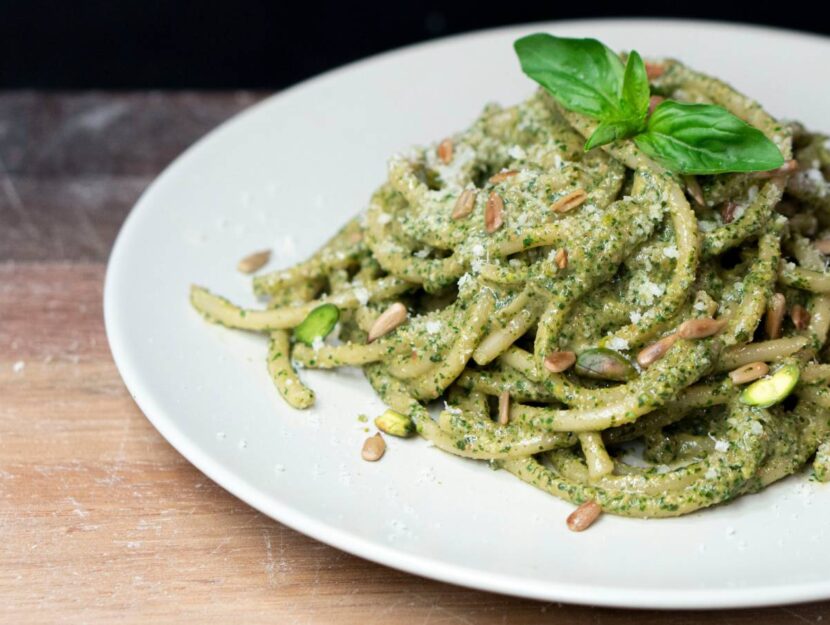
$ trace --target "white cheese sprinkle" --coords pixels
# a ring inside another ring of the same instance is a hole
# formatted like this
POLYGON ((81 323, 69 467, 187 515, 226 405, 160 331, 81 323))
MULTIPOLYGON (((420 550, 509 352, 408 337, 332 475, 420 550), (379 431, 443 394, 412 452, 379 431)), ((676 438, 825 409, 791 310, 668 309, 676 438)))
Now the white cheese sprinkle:
POLYGON ((663 249, 663 255, 668 258, 675 259, 679 257, 679 252, 676 246, 669 246, 663 249))
POLYGON ((811 181, 817 183, 824 183, 825 181, 823 175, 819 169, 814 167, 809 169, 805 172, 805 176, 811 181))
POLYGON ((625 351, 629 349, 629 345, 628 341, 622 338, 618 337, 614 337, 607 343, 607 347, 613 350, 618 351, 625 351))
POLYGON ((720 452, 724 452, 728 451, 729 447, 728 441, 720 440, 716 440, 714 447, 716 451, 720 452))
POLYGON ((526 158, 526 153, 524 149, 517 145, 515 145, 509 149, 508 154, 511 158, 518 159, 522 159, 526 158))
POLYGON ((369 291, 364 287, 358 287, 353 290, 354 295, 357 300, 361 306, 366 306, 369 300, 370 296, 369 291))
POLYGON ((646 305, 653 303, 654 299, 663 295, 665 291, 665 287, 654 283, 649 280, 645 280, 639 289, 638 294, 643 303, 648 304, 646 305))
POLYGON ((388 224, 392 219, 392 216, 387 213, 383 212, 382 212, 378 215, 377 222, 382 225, 388 224))
POLYGON ((443 325, 440 320, 429 320, 425 325, 427 332, 432 335, 436 334, 440 332, 443 325))
POLYGON ((642 314, 640 312, 636 311, 632 311, 629 316, 632 324, 638 324, 642 318, 642 314))
POLYGON ((318 352, 324 345, 325 344, 323 338, 318 336, 313 340, 312 345, 312 349, 316 352, 318 352))

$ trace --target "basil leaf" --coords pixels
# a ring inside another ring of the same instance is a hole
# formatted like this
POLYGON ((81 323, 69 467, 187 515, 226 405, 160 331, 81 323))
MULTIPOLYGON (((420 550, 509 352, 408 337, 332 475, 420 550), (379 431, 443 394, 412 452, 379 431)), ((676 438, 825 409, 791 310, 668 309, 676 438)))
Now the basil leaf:
POLYGON ((620 99, 624 76, 624 68, 619 56, 596 39, 581 39, 561 38, 542 33, 537 33, 518 39, 514 44, 523 72, 546 89, 567 109, 600 119, 621 118, 620 99))
POLYGON ((714 174, 730 172, 746 172, 771 170, 781 166, 785 162, 781 152, 761 131, 747 124, 721 107, 707 104, 687 104, 668 100, 661 103, 649 118, 646 131, 634 137, 635 143, 647 154, 672 171, 688 174, 714 174))
POLYGON ((643 130, 649 106, 650 90, 644 62, 636 51, 632 51, 627 59, 621 91, 620 112, 603 120, 585 144, 585 151, 622 139, 628 138, 643 130))
POLYGON ((601 122, 584 146, 585 151, 622 139, 630 137, 641 130, 643 125, 642 120, 627 120, 607 122, 601 122))
POLYGON ((650 89, 645 64, 637 52, 632 50, 628 57, 625 69, 621 94, 623 107, 632 117, 644 120, 648 111, 650 95, 650 89))

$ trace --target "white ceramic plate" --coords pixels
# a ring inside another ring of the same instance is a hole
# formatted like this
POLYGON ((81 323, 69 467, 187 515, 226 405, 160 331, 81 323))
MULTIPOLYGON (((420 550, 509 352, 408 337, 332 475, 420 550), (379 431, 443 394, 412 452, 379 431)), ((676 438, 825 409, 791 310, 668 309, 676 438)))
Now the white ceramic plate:
POLYGON ((107 331, 116 363, 136 401, 162 434, 205 474, 246 502, 295 529, 344 550, 396 568, 471 587, 541 599, 629 607, 714 608, 772 604, 830 597, 828 530, 830 487, 815 485, 801 475, 723 507, 679 519, 643 521, 604 516, 588 533, 572 534, 563 523, 572 507, 485 465, 443 454, 420 440, 389 440, 389 452, 377 465, 361 461, 359 451, 366 434, 358 414, 376 415, 383 408, 358 370, 302 373, 319 397, 315 408, 306 412, 289 409, 275 392, 264 367, 265 340, 207 324, 188 306, 188 285, 199 282, 241 303, 255 304, 247 279, 234 271, 236 260, 255 249, 275 248, 271 269, 303 259, 367 203, 370 193, 384 179, 386 159, 397 150, 439 138, 470 123, 488 100, 512 105, 530 93, 534 85, 521 75, 511 44, 519 36, 543 29, 564 36, 593 36, 616 49, 636 48, 644 55, 670 55, 728 80, 739 89, 760 99, 774 115, 800 119, 812 127, 830 131, 830 81, 822 80, 830 54, 830 40, 776 30, 687 21, 613 20, 542 24, 470 34, 389 53, 328 73, 270 98, 217 129, 178 159, 143 195, 123 227, 110 260, 104 297, 107 331))

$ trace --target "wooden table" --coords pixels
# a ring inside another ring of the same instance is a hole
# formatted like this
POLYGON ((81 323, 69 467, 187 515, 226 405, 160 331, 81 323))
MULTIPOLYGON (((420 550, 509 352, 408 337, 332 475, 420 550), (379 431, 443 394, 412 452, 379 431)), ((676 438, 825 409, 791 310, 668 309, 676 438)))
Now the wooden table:
POLYGON ((412 576, 359 559, 307 538, 258 513, 211 482, 174 451, 148 423, 130 397, 111 360, 102 322, 102 284, 106 259, 117 230, 139 193, 181 150, 218 123, 261 97, 251 93, 114 93, 52 94, 17 92, 0 94, 0 623, 231 623, 472 623, 653 624, 660 623, 799 624, 830 620, 830 603, 731 612, 669 613, 599 609, 529 601, 469 590, 412 576))

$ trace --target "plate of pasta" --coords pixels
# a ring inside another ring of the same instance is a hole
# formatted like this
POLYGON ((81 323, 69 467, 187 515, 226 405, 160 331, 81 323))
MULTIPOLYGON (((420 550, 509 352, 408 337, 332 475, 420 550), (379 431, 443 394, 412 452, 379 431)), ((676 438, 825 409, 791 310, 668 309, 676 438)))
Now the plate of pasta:
POLYGON ((209 134, 173 163, 142 196, 120 232, 107 271, 104 318, 115 362, 137 403, 163 436, 204 473, 238 497, 282 523, 348 552, 407 571, 462 585, 539 599, 615 606, 681 608, 743 607, 830 598, 826 543, 830 513, 830 267, 830 82, 817 80, 830 53, 829 40, 785 31, 693 21, 605 20, 540 24, 463 35, 388 53, 325 74, 265 100, 209 134))

